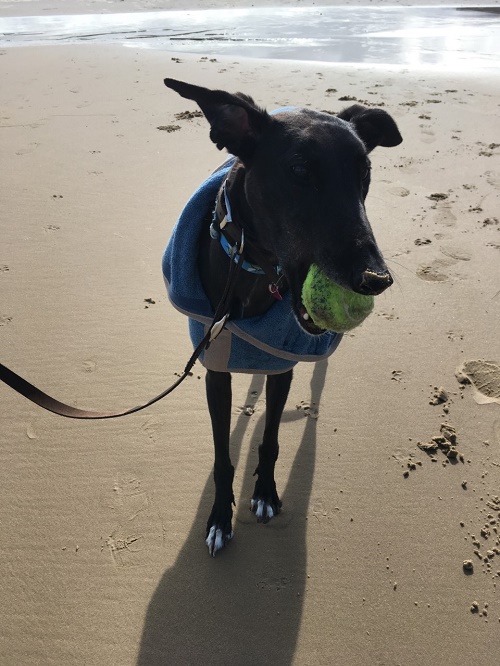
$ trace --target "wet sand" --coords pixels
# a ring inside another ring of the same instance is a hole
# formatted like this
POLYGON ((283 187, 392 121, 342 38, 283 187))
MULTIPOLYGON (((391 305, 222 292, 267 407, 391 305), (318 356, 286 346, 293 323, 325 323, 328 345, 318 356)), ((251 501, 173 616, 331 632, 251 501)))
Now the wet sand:
MULTIPOLYGON (((287 7, 334 6, 437 6, 450 5, 454 3, 445 3, 433 0, 350 0, 347 4, 341 0, 277 0, 273 2, 266 0, 249 0, 242 2, 219 0, 190 0, 184 3, 177 0, 84 0, 53 0, 49 2, 45 0, 0 0, 0 10, 2 15, 7 16, 35 15, 44 14, 50 15, 65 14, 105 13, 189 9, 226 9, 231 8, 281 6, 287 7)), ((482 0, 467 0, 467 2, 456 3, 457 6, 471 7, 482 6, 498 7, 498 1, 486 2, 482 0)))
POLYGON ((398 148, 375 150, 368 214, 397 283, 377 300, 374 315, 345 339, 328 363, 298 365, 282 427, 277 477, 284 512, 264 527, 248 511, 265 406, 262 378, 234 375, 232 450, 235 466, 235 538, 226 551, 210 559, 202 538, 212 499, 212 445, 201 366, 175 394, 146 412, 113 422, 79 423, 48 414, 0 386, 0 572, 2 579, 0 662, 7 666, 58 665, 295 664, 492 666, 500 648, 500 497, 499 325, 500 193, 499 77, 379 71, 368 68, 190 56, 110 46, 4 49, 0 58, 2 85, 1 152, 0 338, 3 362, 61 399, 82 407, 119 409, 151 397, 171 383, 191 352, 186 319, 168 304, 160 269, 161 255, 175 220, 191 193, 223 158, 209 140, 205 119, 179 114, 196 108, 162 86, 166 76, 233 91, 243 90, 269 109, 292 103, 336 112, 354 100, 381 106, 395 117, 405 140, 398 148))
POLYGON ((209 50, 212 57, 260 58, 377 66, 408 67, 414 69, 470 72, 497 70, 500 60, 500 22, 495 13, 470 8, 462 10, 452 7, 391 6, 303 7, 270 6, 222 9, 79 14, 0 17, 0 48, 56 45, 113 44, 137 48, 152 48, 167 52, 196 54, 202 57, 209 50))

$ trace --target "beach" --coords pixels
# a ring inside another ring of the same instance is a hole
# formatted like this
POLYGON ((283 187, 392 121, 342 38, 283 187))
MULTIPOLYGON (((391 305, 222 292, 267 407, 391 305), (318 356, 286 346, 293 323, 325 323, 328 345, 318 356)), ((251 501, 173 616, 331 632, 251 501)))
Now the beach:
MULTIPOLYGON (((0 664, 4 666, 236 664, 383 666, 492 666, 500 650, 500 133, 499 125, 500 77, 495 71, 468 73, 254 59, 188 54, 103 44, 1 48, 1 131, 0 361, 58 399, 86 409, 121 409, 152 398, 175 380, 192 352, 186 318, 168 303, 160 260, 173 227, 188 198, 225 157, 210 141, 207 120, 191 113, 197 108, 162 85, 165 77, 250 95, 269 111, 288 104, 335 112, 354 102, 381 107, 393 116, 404 138, 401 146, 375 149, 366 211, 396 284, 376 299, 374 314, 345 337, 328 362, 298 364, 281 427, 276 479, 284 511, 264 526, 248 510, 265 412, 264 378, 234 374, 231 453, 235 468, 234 540, 215 558, 209 557, 203 535, 213 499, 213 446, 202 365, 171 396, 145 411, 112 421, 70 421, 46 412, 0 385, 0 576, 0 664)), ((81 12, 83 3, 0 2, 0 15, 81 12)), ((86 2, 86 12, 179 9, 180 2, 86 2)), ((191 8, 226 7, 225 2, 192 3, 191 8)))
MULTIPOLYGON (((187 3, 180 0, 55 0, 49 2, 45 0, 0 0, 0 11, 3 16, 44 15, 129 12, 174 10, 219 9, 278 6, 287 7, 355 6, 454 6, 453 3, 441 2, 437 0, 350 0, 346 2, 339 0, 281 0, 274 2, 267 0, 253 0, 246 2, 242 2, 219 0, 191 0, 187 3)), ((467 0, 454 5, 468 7, 483 6, 498 7, 498 0, 486 3, 481 0, 467 0)))

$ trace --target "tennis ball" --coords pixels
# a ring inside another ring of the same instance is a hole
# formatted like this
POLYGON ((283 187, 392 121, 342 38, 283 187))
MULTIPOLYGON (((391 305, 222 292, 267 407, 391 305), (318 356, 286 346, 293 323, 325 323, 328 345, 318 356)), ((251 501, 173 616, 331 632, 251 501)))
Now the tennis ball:
POLYGON ((351 330, 363 322, 373 309, 374 301, 373 296, 365 296, 346 289, 329 279, 317 265, 312 264, 302 287, 302 301, 308 313, 317 327, 338 332, 343 332, 351 330))

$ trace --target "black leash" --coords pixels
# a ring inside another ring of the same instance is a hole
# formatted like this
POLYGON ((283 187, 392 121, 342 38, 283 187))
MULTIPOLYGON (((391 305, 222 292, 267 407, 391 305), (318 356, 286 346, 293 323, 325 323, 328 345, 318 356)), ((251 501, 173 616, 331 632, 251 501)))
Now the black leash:
POLYGON ((211 343, 223 329, 230 312, 230 307, 236 281, 243 262, 244 236, 243 229, 241 239, 234 247, 230 259, 230 266, 224 292, 208 331, 193 353, 186 365, 182 375, 167 389, 144 404, 121 411, 107 412, 92 411, 79 409, 61 402, 55 399, 30 383, 4 365, 0 363, 0 380, 29 400, 48 411, 67 418, 93 420, 117 418, 138 412, 156 403, 168 395, 180 385, 189 374, 196 361, 204 349, 208 349, 211 343))

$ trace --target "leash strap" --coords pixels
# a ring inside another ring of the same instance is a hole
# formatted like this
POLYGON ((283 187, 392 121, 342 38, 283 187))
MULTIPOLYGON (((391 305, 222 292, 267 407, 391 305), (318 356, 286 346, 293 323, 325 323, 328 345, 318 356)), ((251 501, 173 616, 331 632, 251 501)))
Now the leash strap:
POLYGON ((231 258, 230 267, 223 295, 219 303, 213 320, 206 334, 192 354, 181 376, 167 389, 144 404, 124 410, 107 412, 84 410, 74 407, 59 401, 41 390, 4 365, 0 363, 0 380, 32 402, 44 409, 55 414, 68 418, 86 420, 100 420, 116 418, 136 413, 156 403, 168 395, 180 385, 189 375, 193 366, 203 350, 208 348, 211 343, 223 329, 226 321, 229 316, 230 307, 236 281, 243 262, 243 235, 241 240, 234 248, 231 258))
POLYGON ((83 410, 69 405, 59 401, 38 388, 4 365, 0 363, 0 380, 32 402, 44 409, 55 414, 72 419, 93 420, 100 420, 116 418, 136 413, 156 403, 168 395, 180 385, 189 375, 193 366, 201 353, 221 331, 226 320, 222 317, 222 326, 220 321, 214 321, 203 339, 193 353, 180 377, 167 389, 144 404, 123 410, 106 412, 83 410))
POLYGON ((78 419, 92 419, 94 420, 115 418, 131 414, 142 410, 152 405, 160 400, 171 392, 188 376, 189 372, 185 371, 177 381, 166 390, 146 403, 123 411, 107 412, 90 411, 79 409, 61 402, 36 387, 8 368, 4 365, 0 363, 0 379, 17 392, 32 402, 46 410, 58 415, 69 418, 78 419))

